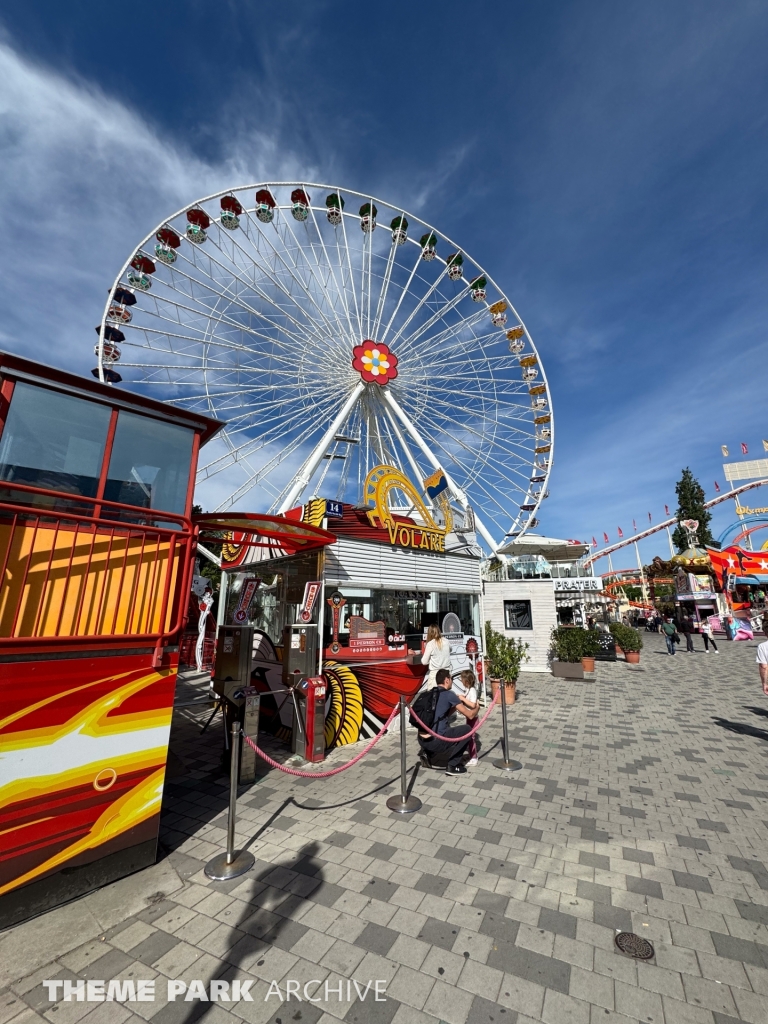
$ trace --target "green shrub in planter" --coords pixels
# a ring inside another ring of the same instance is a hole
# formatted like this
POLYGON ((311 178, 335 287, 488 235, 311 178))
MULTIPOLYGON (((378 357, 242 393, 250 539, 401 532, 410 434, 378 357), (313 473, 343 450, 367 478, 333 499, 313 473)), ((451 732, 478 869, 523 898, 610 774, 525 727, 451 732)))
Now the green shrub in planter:
POLYGON ((529 644, 513 637, 507 637, 494 629, 488 620, 485 625, 486 662, 490 679, 498 679, 508 684, 517 680, 522 663, 529 660, 528 650, 529 644))
POLYGON ((579 663, 584 656, 585 640, 588 631, 581 628, 567 627, 555 627, 551 632, 552 654, 558 661, 570 663, 579 663))
POLYGON ((615 640, 618 647, 627 652, 638 652, 642 649, 643 641, 640 633, 635 629, 623 623, 614 622, 609 625, 609 629, 615 640))

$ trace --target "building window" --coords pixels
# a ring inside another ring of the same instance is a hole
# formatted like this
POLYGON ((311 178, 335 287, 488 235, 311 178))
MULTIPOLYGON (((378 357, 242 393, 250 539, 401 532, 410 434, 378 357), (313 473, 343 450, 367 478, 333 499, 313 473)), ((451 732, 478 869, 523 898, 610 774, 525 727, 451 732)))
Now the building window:
POLYGON ((525 629, 529 630, 533 628, 532 624, 531 601, 529 600, 504 601, 504 607, 505 629, 525 629))

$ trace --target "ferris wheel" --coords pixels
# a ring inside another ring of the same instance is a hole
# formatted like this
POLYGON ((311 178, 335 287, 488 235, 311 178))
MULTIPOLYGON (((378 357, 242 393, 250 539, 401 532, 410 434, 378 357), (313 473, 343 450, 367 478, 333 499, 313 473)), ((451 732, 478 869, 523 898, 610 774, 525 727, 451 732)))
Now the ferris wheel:
POLYGON ((240 187, 205 197, 168 217, 133 250, 114 283, 98 330, 96 377, 109 383, 124 382, 136 391, 227 421, 216 452, 198 470, 198 484, 237 466, 240 477, 215 511, 243 508, 281 513, 313 495, 358 504, 369 471, 378 465, 395 466, 434 499, 437 479, 492 553, 507 535, 518 535, 537 524, 536 511, 547 493, 555 431, 545 373, 528 331, 503 291, 458 245, 416 216, 368 195, 320 184, 268 183, 240 187))

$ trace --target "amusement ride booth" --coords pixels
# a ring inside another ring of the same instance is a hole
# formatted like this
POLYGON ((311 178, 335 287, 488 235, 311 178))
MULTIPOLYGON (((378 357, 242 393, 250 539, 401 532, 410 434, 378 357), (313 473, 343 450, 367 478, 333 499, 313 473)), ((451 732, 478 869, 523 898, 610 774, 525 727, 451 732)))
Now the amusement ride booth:
POLYGON ((196 537, 190 517, 198 449, 221 428, 215 420, 13 356, 0 354, 0 834, 0 927, 14 923, 154 862, 178 661, 178 636, 186 616, 196 537))

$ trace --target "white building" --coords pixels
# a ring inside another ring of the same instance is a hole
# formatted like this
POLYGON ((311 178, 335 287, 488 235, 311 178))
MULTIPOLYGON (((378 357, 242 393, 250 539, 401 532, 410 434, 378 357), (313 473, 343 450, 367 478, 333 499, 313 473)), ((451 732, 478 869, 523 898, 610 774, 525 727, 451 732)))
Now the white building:
POLYGON ((505 635, 517 638, 529 644, 529 661, 524 664, 524 671, 550 672, 548 655, 552 628, 560 624, 586 625, 587 617, 596 614, 607 600, 602 593, 602 578, 594 576, 591 566, 585 567, 584 560, 589 551, 589 545, 576 541, 558 539, 528 534, 521 538, 511 540, 497 549, 502 563, 485 570, 483 583, 484 603, 484 618, 505 635))

